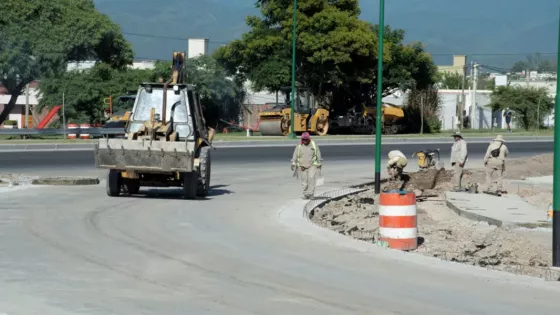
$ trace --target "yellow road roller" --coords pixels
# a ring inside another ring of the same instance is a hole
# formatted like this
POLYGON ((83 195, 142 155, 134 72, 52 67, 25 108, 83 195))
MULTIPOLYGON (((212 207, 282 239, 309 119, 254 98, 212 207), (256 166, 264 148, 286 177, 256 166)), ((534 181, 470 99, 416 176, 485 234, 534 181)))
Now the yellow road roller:
MULTIPOLYGON (((307 88, 297 87, 296 92, 294 111, 294 132, 299 133, 308 132, 312 134, 322 136, 327 134, 329 126, 329 114, 328 110, 321 108, 311 108, 311 94, 307 88)), ((262 136, 287 136, 290 131, 290 125, 291 121, 290 117, 291 87, 282 87, 281 90, 285 96, 285 103, 277 105, 270 109, 264 110, 259 113, 259 130, 262 136)))

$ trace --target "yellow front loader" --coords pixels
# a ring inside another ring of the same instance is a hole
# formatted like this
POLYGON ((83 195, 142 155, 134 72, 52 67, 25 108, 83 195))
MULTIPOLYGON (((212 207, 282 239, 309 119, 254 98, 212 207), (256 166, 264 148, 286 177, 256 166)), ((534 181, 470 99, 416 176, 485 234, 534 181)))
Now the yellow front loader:
POLYGON ((98 168, 108 169, 106 186, 108 196, 117 196, 123 193, 136 194, 142 186, 164 187, 183 187, 183 198, 190 199, 207 195, 210 187, 211 159, 210 151, 214 130, 207 127, 202 112, 199 95, 195 85, 183 83, 184 75, 183 71, 185 56, 185 52, 173 52, 172 76, 166 83, 158 82, 143 83, 139 86, 132 111, 126 126, 126 137, 122 139, 100 139, 95 149, 95 161, 98 168))

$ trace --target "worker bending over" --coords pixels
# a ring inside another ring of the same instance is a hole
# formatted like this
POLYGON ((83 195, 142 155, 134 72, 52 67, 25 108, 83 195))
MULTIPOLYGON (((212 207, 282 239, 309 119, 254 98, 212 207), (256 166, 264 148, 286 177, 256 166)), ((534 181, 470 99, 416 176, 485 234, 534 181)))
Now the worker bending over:
POLYGON ((405 168, 407 164, 407 160, 405 156, 401 151, 398 150, 394 150, 389 152, 388 156, 389 160, 388 163, 387 170, 392 179, 398 178, 400 181, 403 172, 404 166, 405 168))
POLYGON ((313 141, 312 141, 308 132, 304 132, 301 137, 301 141, 295 148, 291 162, 291 167, 292 171, 296 170, 299 178, 303 187, 303 194, 304 199, 311 199, 314 195, 316 180, 317 170, 321 169, 322 165, 322 157, 318 145, 313 141))

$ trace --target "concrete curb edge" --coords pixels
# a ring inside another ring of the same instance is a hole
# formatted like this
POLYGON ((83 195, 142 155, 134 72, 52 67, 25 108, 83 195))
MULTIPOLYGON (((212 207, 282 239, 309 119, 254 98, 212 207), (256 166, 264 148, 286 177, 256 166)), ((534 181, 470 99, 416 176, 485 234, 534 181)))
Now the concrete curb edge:
POLYGON ((539 223, 522 223, 508 222, 485 216, 467 211, 461 209, 453 203, 452 198, 449 198, 445 193, 445 198, 446 206, 458 215, 467 219, 480 222, 485 222, 491 225, 499 227, 521 227, 530 229, 539 228, 548 228, 552 226, 552 224, 547 222, 539 223))
POLYGON ((454 212, 461 217, 463 217, 474 221, 485 222, 491 225, 496 225, 494 226, 502 227, 504 223, 500 220, 495 219, 481 215, 461 210, 461 209, 453 204, 449 199, 446 194, 445 196, 446 206, 454 212))
POLYGON ((59 177, 61 178, 53 177, 46 177, 44 178, 33 179, 31 183, 33 185, 38 185, 61 186, 65 186, 86 185, 98 185, 100 182, 99 178, 79 178, 59 177))

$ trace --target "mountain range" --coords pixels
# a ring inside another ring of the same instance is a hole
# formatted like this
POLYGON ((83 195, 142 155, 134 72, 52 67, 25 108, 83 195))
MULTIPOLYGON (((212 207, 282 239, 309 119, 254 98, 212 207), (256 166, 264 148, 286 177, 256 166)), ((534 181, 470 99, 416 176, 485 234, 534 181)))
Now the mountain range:
MULTIPOLYGON (((557 51, 558 23, 560 8, 558 0, 472 0, 464 2, 449 0, 386 0, 385 5, 385 24, 395 28, 403 28, 406 32, 405 42, 419 41, 425 43, 427 51, 433 54, 435 62, 441 65, 452 64, 452 54, 467 54, 470 60, 495 67, 509 67, 516 61, 526 59, 527 53, 542 52, 544 58, 556 58, 553 54, 557 51)), ((187 37, 204 37, 209 39, 209 50, 211 51, 248 31, 245 21, 246 15, 261 15, 254 5, 254 0, 168 0, 164 1, 142 0, 94 0, 97 9, 119 24, 127 39, 132 43, 137 59, 169 59, 173 50, 186 50, 187 37)), ((379 0, 360 0, 361 19, 378 24, 379 0)))

